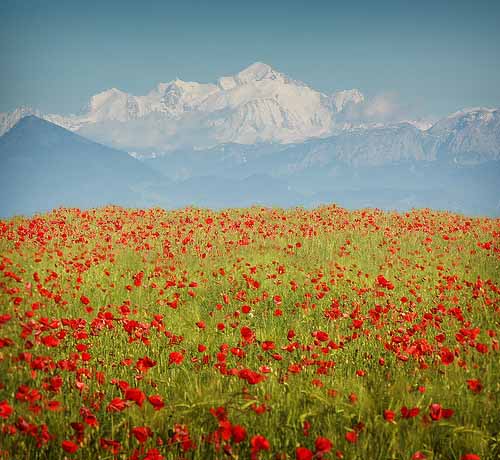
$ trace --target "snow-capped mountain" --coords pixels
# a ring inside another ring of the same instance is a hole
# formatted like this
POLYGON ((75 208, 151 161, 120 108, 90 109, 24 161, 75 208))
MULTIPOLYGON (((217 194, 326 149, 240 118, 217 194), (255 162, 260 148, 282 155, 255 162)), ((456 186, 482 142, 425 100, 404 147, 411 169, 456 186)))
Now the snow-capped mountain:
POLYGON ((76 115, 43 114, 31 108, 22 107, 10 113, 0 113, 0 136, 26 115, 33 114, 102 144, 131 152, 137 157, 153 157, 177 150, 205 150, 222 144, 296 144, 312 139, 326 139, 325 143, 318 143, 318 151, 310 158, 331 158, 354 165, 377 165, 408 159, 420 160, 449 159, 461 164, 500 159, 500 113, 498 109, 475 108, 457 112, 433 124, 424 119, 392 121, 371 119, 370 114, 382 112, 387 109, 387 101, 368 100, 359 90, 354 89, 325 94, 285 75, 266 64, 256 62, 235 75, 222 77, 214 83, 188 82, 176 79, 167 83, 159 83, 147 95, 136 96, 114 88, 93 95, 84 109, 76 115))
POLYGON ((455 162, 464 164, 469 163, 476 163, 490 160, 500 160, 500 109, 472 108, 457 112, 437 122, 426 132, 436 140, 435 147, 436 156, 440 157, 445 156, 452 157, 455 162))
MULTIPOLYGON (((289 143, 302 141, 309 138, 328 136, 334 127, 336 115, 352 104, 358 104, 364 102, 364 96, 357 90, 348 90, 326 95, 273 69, 269 65, 257 62, 235 75, 222 77, 215 83, 186 82, 178 79, 167 83, 160 83, 146 95, 135 96, 114 88, 92 96, 84 110, 79 114, 66 116, 55 114, 42 115, 45 119, 90 138, 108 145, 134 151, 165 151, 181 147, 203 148, 230 142, 246 144, 261 142, 289 143)), ((0 118, 0 135, 13 125, 0 118)), ((3 114, 5 120, 12 116, 3 114)))

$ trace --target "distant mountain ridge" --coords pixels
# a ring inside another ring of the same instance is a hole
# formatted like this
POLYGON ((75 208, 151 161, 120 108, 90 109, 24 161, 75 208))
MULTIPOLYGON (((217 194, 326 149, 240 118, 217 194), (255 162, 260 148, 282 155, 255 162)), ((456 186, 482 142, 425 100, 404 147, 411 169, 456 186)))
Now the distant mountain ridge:
POLYGON ((220 78, 214 83, 200 83, 177 80, 159 84, 144 96, 135 96, 114 88, 92 96, 83 111, 76 115, 45 114, 27 107, 0 114, 0 170, 1 214, 30 213, 63 205, 88 207, 111 203, 127 206, 160 206, 169 208, 181 206, 233 207, 261 204, 272 206, 313 206, 330 202, 350 207, 380 207, 388 209, 407 209, 413 207, 430 207, 474 214, 500 215, 500 109, 479 107, 461 110, 431 124, 424 120, 370 121, 363 115, 377 110, 359 90, 345 90, 326 95, 262 63, 255 63, 235 75, 220 78))
MULTIPOLYGON (((218 78, 216 83, 187 82, 177 79, 167 83, 160 83, 145 96, 135 96, 114 88, 92 96, 83 111, 76 115, 45 114, 27 107, 22 107, 10 113, 0 113, 0 135, 8 131, 25 115, 33 114, 102 144, 129 152, 138 157, 159 155, 176 150, 204 150, 227 144, 295 144, 324 139, 326 144, 319 142, 318 149, 326 149, 325 145, 335 146, 335 158, 352 164, 373 165, 411 158, 417 160, 431 160, 441 156, 453 155, 457 162, 480 162, 500 158, 500 118, 498 109, 478 108, 463 110, 442 119, 433 124, 420 120, 403 120, 398 123, 367 123, 359 118, 359 114, 373 109, 360 91, 355 89, 338 91, 328 96, 262 63, 255 63, 235 75, 218 78)), ((315 151, 319 161, 324 155, 319 151, 315 151)))
MULTIPOLYGON (((33 110, 34 114, 104 144, 130 151, 166 151, 181 147, 205 148, 228 142, 248 144, 259 142, 275 142, 282 143, 299 142, 309 138, 329 135, 336 127, 336 114, 343 112, 350 106, 362 103, 365 97, 359 90, 344 90, 328 95, 322 93, 273 69, 269 65, 257 62, 235 75, 222 77, 215 83, 187 82, 177 79, 167 83, 160 83, 145 96, 136 96, 114 88, 92 96, 88 104, 80 114, 74 115, 43 114, 33 110)), ((12 126, 12 119, 23 114, 14 112, 10 114, 0 114, 0 136, 12 126)))
POLYGON ((415 207, 428 207, 472 214, 500 215, 500 163, 497 150, 492 147, 498 121, 498 111, 476 111, 454 116, 436 127, 435 132, 421 131, 409 124, 345 132, 335 136, 292 144, 223 144, 204 150, 187 149, 169 152, 155 158, 135 159, 125 152, 103 146, 35 116, 25 116, 0 139, 0 217, 40 212, 61 206, 85 208, 113 204, 129 207, 163 207, 200 206, 214 208, 250 206, 254 204, 270 206, 316 206, 332 202, 349 208, 372 207, 403 210, 415 207), (473 131, 485 132, 483 142, 465 143, 459 133, 473 131))
POLYGON ((188 149, 176 150, 160 155, 153 155, 152 159, 164 157, 170 164, 168 174, 175 178, 192 176, 191 171, 197 171, 202 164, 209 170, 216 167, 220 171, 237 167, 244 164, 246 169, 256 162, 268 173, 285 175, 316 167, 328 168, 341 164, 353 167, 373 167, 405 162, 434 162, 438 160, 464 166, 500 160, 500 110, 479 108, 459 112, 437 122, 431 129, 422 130, 409 123, 401 123, 383 126, 345 130, 332 136, 307 140, 303 142, 290 144, 223 144, 207 149, 188 149), (279 152, 281 160, 276 163, 281 166, 275 169, 265 166, 264 157, 270 152, 279 152))
POLYGON ((35 116, 25 116, 0 139, 0 216, 5 216, 46 211, 59 206, 78 207, 90 207, 122 203, 131 206, 147 206, 154 202, 147 191, 149 186, 168 183, 167 179, 144 164, 125 153, 103 146, 35 116))

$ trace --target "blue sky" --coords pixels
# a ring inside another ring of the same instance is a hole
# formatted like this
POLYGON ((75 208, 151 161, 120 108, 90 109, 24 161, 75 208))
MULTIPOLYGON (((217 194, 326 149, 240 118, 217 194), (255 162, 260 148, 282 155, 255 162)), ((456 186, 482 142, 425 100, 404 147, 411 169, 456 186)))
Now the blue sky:
POLYGON ((356 87, 369 96, 390 93, 410 112, 419 115, 441 116, 467 106, 500 106, 500 1, 484 1, 333 1, 224 1, 133 2, 128 0, 99 2, 85 1, 17 1, 3 0, 0 4, 0 111, 9 111, 20 105, 30 105, 43 111, 65 113, 78 111, 93 94, 113 86, 135 94, 144 94, 159 82, 177 78, 205 82, 214 81, 220 76, 235 73, 255 61, 261 61, 324 92, 356 87))

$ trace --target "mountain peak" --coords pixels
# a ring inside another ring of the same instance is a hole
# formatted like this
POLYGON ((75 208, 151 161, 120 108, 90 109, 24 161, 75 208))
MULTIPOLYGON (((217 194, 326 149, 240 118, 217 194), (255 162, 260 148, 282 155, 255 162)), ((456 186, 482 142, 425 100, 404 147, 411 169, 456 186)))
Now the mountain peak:
POLYGON ((256 62, 239 72, 236 76, 240 83, 247 83, 253 81, 282 79, 283 75, 275 70, 267 64, 260 62, 256 62))
MULTIPOLYGON (((80 136, 67 130, 36 115, 32 114, 28 114, 19 119, 19 120, 11 129, 10 131, 5 134, 4 138, 8 138, 9 136, 22 137, 29 131, 31 137, 37 135, 37 138, 42 139, 46 136, 50 136, 51 133, 57 133, 63 136, 72 136, 84 140, 80 136)), ((86 138, 84 141, 88 143, 89 142, 86 138)))
POLYGON ((32 145, 44 146, 42 148, 51 148, 55 145, 60 145, 70 141, 75 141, 82 145, 86 145, 93 144, 93 142, 44 119, 32 114, 30 114, 21 118, 10 130, 0 137, 0 150, 14 146, 16 148, 20 147, 28 149, 32 145))
POLYGON ((498 111, 498 108, 478 107, 468 107, 451 114, 447 117, 449 119, 463 117, 464 115, 468 115, 470 114, 474 115, 481 114, 493 114, 493 113, 498 111))

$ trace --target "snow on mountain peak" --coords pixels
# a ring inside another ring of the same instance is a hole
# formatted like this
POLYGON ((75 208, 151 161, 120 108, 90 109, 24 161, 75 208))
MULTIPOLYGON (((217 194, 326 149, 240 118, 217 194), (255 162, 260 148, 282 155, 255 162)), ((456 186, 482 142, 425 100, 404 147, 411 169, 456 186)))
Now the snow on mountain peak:
MULTIPOLYGON (((325 137, 353 123, 348 119, 351 106, 365 102, 363 94, 357 89, 339 91, 331 95, 324 94, 301 82, 292 79, 263 62, 256 62, 233 75, 221 77, 215 84, 185 81, 178 78, 166 83, 158 83, 148 94, 136 96, 114 88, 103 91, 91 97, 84 111, 80 114, 66 116, 54 114, 43 116, 48 120, 100 142, 116 147, 136 151, 147 150, 164 151, 180 147, 201 148, 229 142, 249 144, 257 142, 275 142, 282 143, 299 142, 312 137, 325 137)), ((0 120, 0 125, 9 126, 12 122, 0 120)))
POLYGON ((238 73, 234 75, 221 77, 218 81, 218 85, 222 90, 227 91, 234 89, 237 86, 242 86, 259 82, 274 81, 281 83, 286 83, 290 81, 288 77, 277 71, 267 64, 260 62, 255 62, 238 73))
POLYGON ((254 81, 269 80, 273 80, 282 79, 283 75, 275 70, 270 66, 266 64, 260 62, 256 62, 241 71, 236 75, 236 79, 242 84, 248 83, 254 81))
POLYGON ((0 113, 0 136, 1 136, 8 131, 20 121, 23 118, 30 115, 42 116, 39 111, 27 106, 20 106, 12 112, 6 113, 0 113))
POLYGON ((336 93, 333 104, 330 96, 321 93, 298 81, 293 80, 264 63, 257 61, 234 75, 222 77, 215 84, 184 81, 178 78, 166 83, 160 83, 145 96, 133 96, 114 87, 92 96, 85 110, 77 116, 45 115, 46 119, 99 141, 120 148, 139 150, 143 147, 165 150, 187 145, 195 148, 231 142, 250 144, 256 142, 298 142, 313 137, 323 137, 331 134, 336 112, 340 112, 347 104, 363 101, 363 95, 355 89, 336 93))
POLYGON ((479 125, 491 125, 492 129, 497 129, 500 124, 500 113, 499 109, 479 107, 472 108, 466 108, 449 115, 448 117, 442 119, 435 123, 431 129, 432 133, 436 134, 444 132, 459 131, 465 131, 479 125))
POLYGON ((495 108, 479 107, 468 107, 463 109, 462 109, 449 115, 447 118, 455 118, 464 116, 464 115, 480 113, 492 113, 497 111, 499 110, 495 108))
POLYGON ((113 88, 103 91, 95 95, 90 98, 89 107, 90 111, 96 111, 100 109, 103 105, 107 104, 111 100, 119 98, 126 98, 128 94, 118 89, 113 87, 113 88))

